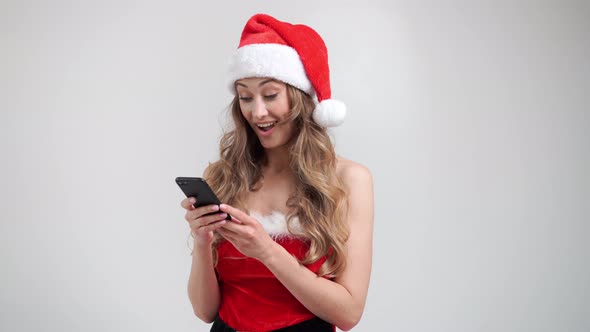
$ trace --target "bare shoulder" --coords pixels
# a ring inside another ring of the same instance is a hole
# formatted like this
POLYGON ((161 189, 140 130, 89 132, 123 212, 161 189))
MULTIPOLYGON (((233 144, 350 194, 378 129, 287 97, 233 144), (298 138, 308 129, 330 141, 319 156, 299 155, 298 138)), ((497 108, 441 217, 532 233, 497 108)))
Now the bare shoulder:
POLYGON ((348 197, 347 204, 347 218, 349 223, 356 234, 369 234, 373 223, 373 207, 374 203, 373 198, 374 194, 373 189, 373 179, 370 170, 365 166, 359 163, 338 157, 337 174, 341 182, 348 197))
POLYGON ((362 186, 372 186, 372 175, 369 169, 365 166, 361 164, 356 162, 339 156, 337 160, 336 172, 338 177, 343 183, 347 188, 362 186))

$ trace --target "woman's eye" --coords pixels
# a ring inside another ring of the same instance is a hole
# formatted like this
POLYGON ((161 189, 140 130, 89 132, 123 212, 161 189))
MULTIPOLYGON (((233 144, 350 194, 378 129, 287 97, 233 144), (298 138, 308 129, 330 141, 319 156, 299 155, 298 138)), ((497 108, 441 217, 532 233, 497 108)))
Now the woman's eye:
POLYGON ((240 97, 239 99, 244 102, 248 102, 252 100, 252 97, 240 97))
POLYGON ((266 99, 271 100, 277 97, 278 93, 274 94, 265 96, 266 99))

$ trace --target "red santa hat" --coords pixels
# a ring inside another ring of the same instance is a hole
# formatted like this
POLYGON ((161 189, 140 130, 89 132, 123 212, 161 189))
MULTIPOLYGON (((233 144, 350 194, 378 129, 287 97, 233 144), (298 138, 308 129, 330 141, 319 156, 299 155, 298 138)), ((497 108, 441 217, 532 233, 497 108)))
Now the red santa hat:
POLYGON ((256 14, 249 19, 243 30, 238 48, 230 60, 229 79, 230 90, 235 94, 235 81, 242 78, 253 77, 271 77, 291 85, 317 98, 318 103, 313 113, 313 118, 315 122, 324 127, 332 127, 340 125, 344 120, 346 113, 346 105, 338 100, 331 99, 331 93, 327 49, 320 35, 311 28, 305 25, 283 22, 264 14, 256 14))

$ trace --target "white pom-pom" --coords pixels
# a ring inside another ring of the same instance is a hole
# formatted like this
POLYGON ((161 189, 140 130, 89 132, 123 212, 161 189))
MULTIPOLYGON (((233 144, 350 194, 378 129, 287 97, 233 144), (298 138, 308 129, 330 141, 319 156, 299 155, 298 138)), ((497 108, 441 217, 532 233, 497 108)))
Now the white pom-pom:
POLYGON ((313 113, 313 118, 315 122, 321 126, 326 127, 334 127, 338 126, 343 123, 346 115, 346 107, 344 103, 340 101, 332 99, 324 100, 317 105, 313 113))

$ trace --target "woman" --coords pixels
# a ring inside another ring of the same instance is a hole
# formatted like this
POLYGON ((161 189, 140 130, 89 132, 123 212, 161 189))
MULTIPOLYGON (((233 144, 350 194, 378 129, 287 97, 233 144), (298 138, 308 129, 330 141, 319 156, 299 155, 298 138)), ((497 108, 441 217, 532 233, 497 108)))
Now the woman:
POLYGON ((359 322, 364 308, 370 276, 372 251, 373 207, 372 176, 366 167, 337 156, 325 128, 341 124, 345 114, 344 104, 331 98, 326 46, 320 36, 311 28, 279 21, 268 15, 256 14, 247 22, 231 66, 230 88, 235 95, 231 108, 235 128, 224 134, 220 144, 221 158, 205 170, 204 177, 225 204, 194 208, 195 198, 188 198, 182 201, 194 240, 193 260, 188 287, 189 297, 196 315, 205 322, 214 322, 211 331, 334 331, 336 327, 347 331, 359 322), (228 213, 232 221, 224 220, 228 213))

